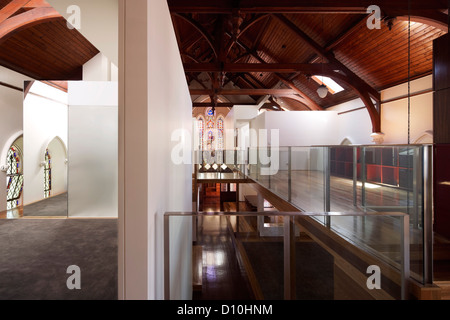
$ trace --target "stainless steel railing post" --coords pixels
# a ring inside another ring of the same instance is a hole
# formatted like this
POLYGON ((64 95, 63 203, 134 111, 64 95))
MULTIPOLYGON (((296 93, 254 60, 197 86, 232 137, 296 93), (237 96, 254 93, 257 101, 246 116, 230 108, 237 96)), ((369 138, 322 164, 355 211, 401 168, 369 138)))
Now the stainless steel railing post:
POLYGON ((433 145, 425 145, 423 148, 423 217, 422 215, 423 223, 423 235, 424 275, 424 284, 433 284, 433 227, 432 223, 433 215, 433 145))

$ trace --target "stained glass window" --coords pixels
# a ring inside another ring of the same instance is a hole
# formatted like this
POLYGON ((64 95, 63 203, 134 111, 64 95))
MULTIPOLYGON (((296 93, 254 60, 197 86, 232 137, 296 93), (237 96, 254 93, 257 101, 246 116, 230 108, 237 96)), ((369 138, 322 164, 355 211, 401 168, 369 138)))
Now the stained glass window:
POLYGON ((219 150, 223 150, 224 148, 224 120, 222 116, 219 116, 217 120, 217 128, 218 142, 217 147, 219 150))
POLYGON ((23 188, 23 176, 20 172, 20 159, 18 151, 13 145, 9 150, 7 156, 7 163, 8 165, 6 177, 7 179, 7 210, 15 208, 19 205, 19 200, 22 194, 23 188))
POLYGON ((203 117, 199 116, 197 119, 197 124, 199 136, 199 149, 202 150, 204 149, 204 126, 205 126, 204 122, 205 122, 203 117))
POLYGON ((197 123, 199 134, 200 145, 202 150, 210 151, 217 155, 214 151, 219 150, 219 151, 224 149, 224 117, 221 115, 216 116, 212 109, 213 108, 207 108, 205 112, 204 117, 201 115, 197 117, 197 123))
POLYGON ((214 129, 215 131, 215 118, 214 113, 211 108, 207 108, 205 113, 206 121, 206 132, 207 130, 206 144, 207 150, 212 151, 215 149, 213 144, 215 140, 214 129))
POLYGON ((52 182, 51 162, 51 156, 48 150, 49 149, 46 149, 45 156, 44 175, 44 198, 47 198, 51 196, 52 182))

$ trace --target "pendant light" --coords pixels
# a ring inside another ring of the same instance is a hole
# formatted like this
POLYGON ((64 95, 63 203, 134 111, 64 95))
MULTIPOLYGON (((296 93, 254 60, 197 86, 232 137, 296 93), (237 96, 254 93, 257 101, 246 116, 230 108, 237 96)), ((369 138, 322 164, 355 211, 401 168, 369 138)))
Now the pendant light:
POLYGON ((328 89, 323 83, 322 81, 322 83, 317 90, 317 92, 320 98, 324 98, 326 97, 328 93, 328 89))

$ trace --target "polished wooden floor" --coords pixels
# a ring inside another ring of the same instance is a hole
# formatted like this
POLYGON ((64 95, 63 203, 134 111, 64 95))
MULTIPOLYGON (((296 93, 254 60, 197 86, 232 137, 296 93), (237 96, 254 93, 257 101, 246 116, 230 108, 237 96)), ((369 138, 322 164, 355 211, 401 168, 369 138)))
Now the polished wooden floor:
MULTIPOLYGON (((331 222, 331 229, 350 242, 372 253, 390 264, 398 267, 400 262, 401 230, 400 219, 391 217, 332 217, 331 222)), ((308 208, 312 211, 323 212, 323 190, 322 186, 323 176, 304 172, 295 172, 293 176, 292 201, 302 208, 308 208)), ((331 184, 332 211, 362 211, 367 210, 361 206, 361 187, 358 188, 357 206, 353 206, 353 180, 332 177, 331 184)), ((394 207, 404 207, 411 196, 403 190, 380 186, 371 186, 366 193, 366 203, 373 206, 394 207)), ((435 279, 440 280, 450 279, 450 241, 440 240, 435 244, 435 260, 434 267, 435 279)), ((422 252, 423 248, 422 230, 413 227, 410 234, 411 272, 416 279, 420 279, 423 272, 422 252)), ((286 176, 282 172, 277 175, 271 177, 270 189, 279 195, 287 192, 286 176)), ((241 231, 248 231, 250 235, 255 226, 247 226, 244 220, 240 225, 241 231)), ((219 203, 214 208, 214 202, 207 204, 211 200, 206 199, 205 204, 210 207, 210 211, 220 211, 219 203)), ((256 237, 248 241, 264 241, 256 237)), ((261 182, 268 185, 268 180, 261 182)))
MULTIPOLYGON (((324 180, 323 173, 319 171, 299 171, 293 170, 291 173, 291 202, 303 210, 309 212, 322 212, 324 209, 324 180)), ((364 211, 368 209, 362 207, 362 189, 360 183, 357 188, 357 197, 356 206, 354 206, 353 199, 353 180, 334 176, 330 176, 330 185, 331 211, 339 212, 358 211, 364 211)), ((408 198, 412 202, 412 192, 409 193, 402 189, 379 185, 369 184, 366 188, 366 207, 379 207, 406 206, 408 198)), ((286 200, 288 196, 288 172, 279 170, 276 174, 270 176, 259 176, 257 181, 286 200)))
MULTIPOLYGON (((193 295, 193 300, 253 300, 254 296, 247 275, 246 270, 242 263, 238 258, 238 253, 234 244, 231 233, 229 231, 228 220, 225 216, 217 217, 198 218, 198 227, 197 240, 194 245, 202 247, 202 281, 201 289, 194 290, 193 295)), ((220 211, 220 199, 215 192, 211 190, 203 200, 203 211, 215 212, 220 211)), ((226 205, 227 210, 236 210, 235 206, 226 205)), ((245 207, 240 208, 245 210, 245 207)))

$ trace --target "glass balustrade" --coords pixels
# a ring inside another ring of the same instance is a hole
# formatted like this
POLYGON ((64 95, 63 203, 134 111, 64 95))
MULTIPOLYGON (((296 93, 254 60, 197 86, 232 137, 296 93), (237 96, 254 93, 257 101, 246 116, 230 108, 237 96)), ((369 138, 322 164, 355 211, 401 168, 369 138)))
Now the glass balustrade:
POLYGON ((169 212, 164 215, 165 299, 185 299, 194 290, 194 298, 199 294, 206 300, 267 300, 292 299, 307 300, 360 299, 409 299, 410 258, 409 214, 400 212, 382 212, 326 213, 263 211, 265 212, 211 213, 201 212, 195 213, 169 212), (195 233, 195 241, 193 246, 185 240, 188 232, 195 233), (319 222, 331 219, 331 232, 319 222), (379 232, 386 224, 390 227, 390 233, 379 232))
MULTIPOLYGON (((399 212, 407 214, 410 220, 411 258, 411 277, 424 284, 432 283, 432 231, 431 227, 432 211, 431 207, 432 187, 431 171, 432 153, 431 145, 359 145, 357 146, 269 147, 260 148, 254 147, 242 150, 221 151, 224 164, 222 168, 214 171, 215 160, 206 152, 196 157, 199 168, 203 168, 203 172, 198 172, 197 178, 204 178, 205 166, 209 169, 211 176, 234 178, 248 178, 264 187, 304 212, 361 212, 365 213, 388 212, 399 212)), ((369 229, 367 221, 327 216, 312 216, 319 222, 334 231, 341 230, 344 235, 344 229, 357 224, 361 230, 357 242, 363 246, 370 244, 370 236, 374 231, 369 229)), ((390 221, 381 232, 391 233, 394 222, 390 221)))

